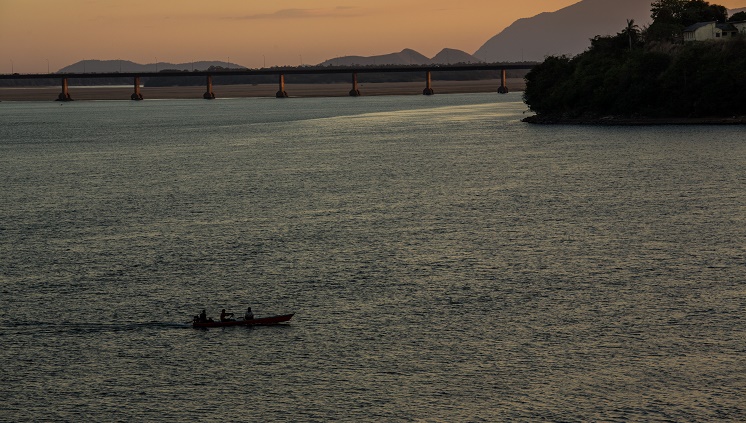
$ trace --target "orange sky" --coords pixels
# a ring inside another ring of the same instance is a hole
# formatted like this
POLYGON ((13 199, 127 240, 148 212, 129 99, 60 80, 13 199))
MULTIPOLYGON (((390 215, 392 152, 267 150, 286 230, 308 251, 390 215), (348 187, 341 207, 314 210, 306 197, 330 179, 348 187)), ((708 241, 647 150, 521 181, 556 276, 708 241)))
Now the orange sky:
MULTIPOLYGON (((533 16, 544 11, 555 11, 580 0, 375 0, 124 0, 0 0, 0 73, 18 72, 27 73, 53 71, 83 59, 121 59, 144 63, 159 61, 176 63, 203 60, 227 60, 249 67, 284 65, 315 64, 336 56, 385 54, 411 48, 431 57, 446 46, 472 53, 491 37, 519 18, 533 16)), ((722 0, 714 2, 732 8, 746 6, 745 0, 722 0)))

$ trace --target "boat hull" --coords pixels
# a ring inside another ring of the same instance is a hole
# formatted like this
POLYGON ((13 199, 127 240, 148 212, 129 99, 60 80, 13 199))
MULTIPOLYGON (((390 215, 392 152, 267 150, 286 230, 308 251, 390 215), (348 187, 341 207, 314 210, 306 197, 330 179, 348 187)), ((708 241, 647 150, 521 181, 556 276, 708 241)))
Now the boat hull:
POLYGON ((281 315, 259 318, 248 320, 220 321, 197 322, 193 322, 193 328, 199 328, 227 327, 232 326, 249 326, 272 325, 278 324, 289 321, 293 316, 295 314, 287 314, 285 315, 281 315))

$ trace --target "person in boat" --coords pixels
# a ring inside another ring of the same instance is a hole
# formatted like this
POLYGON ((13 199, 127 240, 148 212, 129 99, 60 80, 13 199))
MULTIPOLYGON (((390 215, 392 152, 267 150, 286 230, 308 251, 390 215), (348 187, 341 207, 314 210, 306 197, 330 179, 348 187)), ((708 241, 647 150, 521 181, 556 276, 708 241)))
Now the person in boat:
POLYGON ((199 322, 207 322, 206 310, 203 309, 199 315, 198 320, 199 318, 199 322))
POLYGON ((248 308, 244 317, 244 320, 252 320, 254 319, 254 315, 250 306, 248 308))
POLYGON ((223 322, 233 320, 234 314, 232 313, 227 313, 225 309, 222 309, 220 317, 220 321, 223 322), (227 319, 230 315, 231 319, 227 319))

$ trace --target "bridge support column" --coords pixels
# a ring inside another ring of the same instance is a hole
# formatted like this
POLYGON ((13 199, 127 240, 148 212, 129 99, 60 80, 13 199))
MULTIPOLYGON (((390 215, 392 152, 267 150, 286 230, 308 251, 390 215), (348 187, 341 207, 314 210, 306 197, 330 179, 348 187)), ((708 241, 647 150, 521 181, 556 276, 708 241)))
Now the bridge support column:
POLYGON ((215 95, 212 88, 212 75, 207 75, 206 80, 206 91, 203 95, 204 100, 205 99, 215 99, 215 95))
POLYGON ((353 73, 352 76, 352 88, 349 93, 350 96, 356 97, 361 96, 361 94, 358 88, 357 73, 353 73))
POLYGON ((434 90, 432 88, 432 84, 431 71, 427 71, 426 74, 426 87, 423 91, 424 96, 425 95, 432 95, 434 94, 434 90))
POLYGON ((284 74, 279 74, 279 89, 277 93, 276 94, 276 98, 287 98, 288 96, 287 92, 285 90, 285 79, 284 74))
POLYGON ((132 95, 131 96, 131 100, 140 101, 138 100, 143 100, 143 97, 140 91, 140 78, 141 77, 138 76, 134 77, 134 91, 132 95))
POLYGON ((68 79, 63 77, 61 85, 62 90, 58 97, 55 101, 73 101, 69 93, 68 84, 68 79))
POLYGON ((501 85, 498 89, 498 93, 503 94, 507 94, 509 91, 507 85, 506 69, 502 69, 501 72, 501 85))

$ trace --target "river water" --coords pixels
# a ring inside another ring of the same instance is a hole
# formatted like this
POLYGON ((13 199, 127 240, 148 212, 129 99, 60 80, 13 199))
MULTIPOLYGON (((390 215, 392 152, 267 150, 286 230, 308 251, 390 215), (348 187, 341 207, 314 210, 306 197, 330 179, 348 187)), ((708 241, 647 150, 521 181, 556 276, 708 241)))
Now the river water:
POLYGON ((245 421, 249 422, 350 421, 433 422, 554 421, 745 421, 746 415, 746 145, 743 128, 706 126, 626 127, 531 126, 520 122, 526 109, 518 94, 302 99, 245 99, 120 102, 0 102, 0 421, 245 421), (214 317, 222 307, 241 315, 248 305, 260 316, 296 313, 289 326, 195 330, 187 323, 204 307, 214 317))

